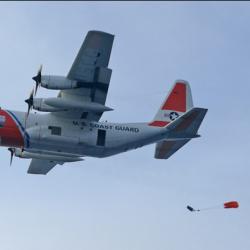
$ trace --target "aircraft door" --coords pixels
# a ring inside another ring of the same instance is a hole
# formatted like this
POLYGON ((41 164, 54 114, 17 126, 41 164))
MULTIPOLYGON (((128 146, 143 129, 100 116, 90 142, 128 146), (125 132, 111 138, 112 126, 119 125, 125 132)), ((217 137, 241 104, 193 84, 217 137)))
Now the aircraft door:
POLYGON ((99 146, 105 146, 106 138, 106 130, 98 129, 97 138, 97 140, 96 145, 99 146))

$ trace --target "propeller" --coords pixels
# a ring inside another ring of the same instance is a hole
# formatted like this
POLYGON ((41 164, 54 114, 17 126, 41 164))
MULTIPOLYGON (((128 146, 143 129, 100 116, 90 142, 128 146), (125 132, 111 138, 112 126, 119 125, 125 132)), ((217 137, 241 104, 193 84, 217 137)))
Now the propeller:
POLYGON ((11 154, 10 161, 10 166, 11 166, 13 159, 14 154, 15 152, 15 148, 8 148, 8 152, 9 150, 11 154))
POLYGON ((35 81, 36 84, 35 89, 35 95, 36 95, 38 87, 41 85, 41 80, 42 74, 41 76, 42 70, 42 66, 41 64, 38 70, 37 75, 31 78, 35 81))
POLYGON ((27 99, 24 101, 28 104, 28 108, 25 119, 25 129, 26 127, 26 122, 29 115, 31 109, 32 109, 34 101, 34 90, 33 88, 28 99, 27 99))

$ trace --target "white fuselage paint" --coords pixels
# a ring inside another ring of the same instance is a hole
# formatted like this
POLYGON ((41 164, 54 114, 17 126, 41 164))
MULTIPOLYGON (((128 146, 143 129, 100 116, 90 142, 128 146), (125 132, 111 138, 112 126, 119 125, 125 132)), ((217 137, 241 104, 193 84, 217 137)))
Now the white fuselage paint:
MULTIPOLYGON (((105 157, 128 151, 134 149, 166 139, 168 136, 168 129, 158 127, 150 126, 146 123, 119 123, 97 122, 92 122, 84 120, 79 120, 63 119, 59 116, 50 113, 46 114, 36 114, 29 114, 26 127, 25 150, 33 152, 47 151, 52 152, 58 152, 78 155, 80 156, 101 157, 105 157), (106 131, 105 142, 104 146, 97 145, 98 130, 102 130, 106 131), (61 128, 61 135, 52 135, 50 127, 52 126, 61 128)), ((24 128, 24 121, 26 113, 17 111, 10 111, 24 128)))

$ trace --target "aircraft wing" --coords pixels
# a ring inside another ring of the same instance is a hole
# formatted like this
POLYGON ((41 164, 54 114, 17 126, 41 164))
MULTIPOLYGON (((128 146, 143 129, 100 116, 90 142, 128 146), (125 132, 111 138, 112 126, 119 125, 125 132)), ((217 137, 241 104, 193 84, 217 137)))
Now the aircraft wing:
MULTIPOLYGON (((106 101, 112 70, 108 68, 109 61, 113 43, 114 35, 99 31, 89 31, 67 76, 67 79, 76 80, 79 86, 78 88, 74 89, 60 90, 59 97, 69 100, 77 101, 86 103, 94 103, 104 105, 106 101)), ((102 115, 103 111, 96 112, 92 111, 87 112, 80 109, 78 110, 72 110, 63 112, 59 112, 54 115, 61 115, 68 118, 83 119, 98 121, 102 115)))
POLYGON ((41 159, 32 159, 28 170, 27 172, 30 174, 37 174, 46 175, 52 168, 58 164, 63 164, 63 162, 59 162, 41 159))

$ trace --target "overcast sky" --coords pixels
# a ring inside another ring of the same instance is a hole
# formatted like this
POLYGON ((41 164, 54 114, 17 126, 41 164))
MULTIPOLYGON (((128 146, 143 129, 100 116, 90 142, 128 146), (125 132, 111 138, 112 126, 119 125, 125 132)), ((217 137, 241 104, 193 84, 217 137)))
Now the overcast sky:
MULTIPOLYGON (((0 248, 4 250, 84 250, 207 250, 216 249, 225 250, 250 250, 250 195, 249 125, 250 95, 250 2, 244 2, 123 2, 10 2, 0 2, 0 63, 1 81, 0 104, 2 108, 26 111, 25 101, 34 84, 31 79, 42 62, 45 74, 66 75, 87 32, 92 29, 105 31, 114 34, 115 38, 110 63, 113 72, 106 105, 116 109, 104 115, 102 119, 115 122, 132 122, 151 121, 175 79, 184 79, 190 82, 195 106, 208 108, 208 112, 200 129, 201 138, 193 140, 168 160, 154 160, 154 145, 105 159, 86 158, 84 162, 68 164, 56 167, 46 176, 26 175, 29 160, 15 159, 9 168, 9 153, 5 147, 0 149, 0 248), (196 207, 205 207, 220 204, 228 200, 239 200, 240 208, 236 210, 214 210, 193 214, 186 210, 187 203, 196 207)), ((57 92, 39 89, 38 97, 55 96, 57 92)))

